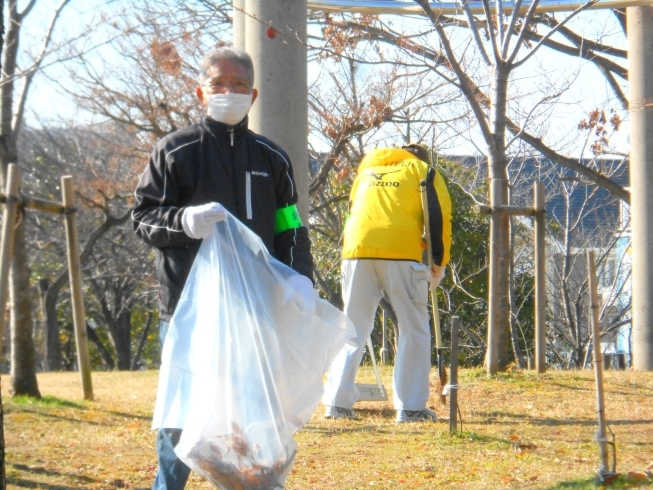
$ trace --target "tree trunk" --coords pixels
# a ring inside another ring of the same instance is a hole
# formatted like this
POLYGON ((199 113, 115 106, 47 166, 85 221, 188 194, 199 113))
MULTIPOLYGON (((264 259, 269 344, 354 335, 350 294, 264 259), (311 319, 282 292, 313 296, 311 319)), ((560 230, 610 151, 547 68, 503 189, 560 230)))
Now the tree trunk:
MULTIPOLYGON (((11 361, 11 384, 14 395, 26 395, 40 397, 36 379, 35 367, 35 351, 33 337, 32 302, 30 294, 29 274, 26 250, 24 225, 22 222, 16 229, 10 281, 11 327, 11 361)), ((21 23, 17 10, 17 2, 13 0, 9 4, 9 27, 3 45, 3 77, 7 78, 0 91, 0 161, 2 178, 1 187, 5 187, 7 167, 11 163, 17 163, 18 159, 15 137, 15 130, 12 126, 14 111, 13 103, 14 83, 11 79, 15 73, 21 23)))
POLYGON ((25 243, 24 221, 16 227, 16 239, 10 277, 11 286, 10 291, 12 351, 11 356, 11 387, 13 396, 24 395, 41 398, 36 377, 35 354, 35 349, 33 336, 32 301, 30 293, 30 270, 29 272, 25 243))
POLYGON ((585 353, 585 351, 582 345, 582 344, 577 347, 576 352, 576 359, 577 369, 584 369, 585 353))
POLYGON ((108 349, 106 347, 93 329, 89 327, 87 322, 86 328, 87 336, 89 340, 93 343, 100 354, 104 363, 110 371, 115 369, 115 364, 108 349))
MULTIPOLYGON (((4 412, 2 403, 1 388, 1 381, 0 384, 0 490, 6 490, 5 452, 4 425, 4 412)), ((2 53, 5 34, 4 23, 4 0, 0 0, 0 61, 2 58, 2 53)), ((4 168, 0 168, 0 179, 4 187, 5 180, 3 174, 4 168)), ((0 314, 5 315, 5 305, 0 305, 0 314)), ((4 343, 0 341, 0 350, 4 350, 4 343)), ((0 73, 3 68, 0 62, 0 73)), ((0 335, 4 335, 1 331, 0 335)), ((6 326, 9 323, 5 323, 6 326)))
POLYGON ((63 368, 63 362, 59 332, 59 328, 56 307, 56 303, 59 291, 64 281, 57 281, 50 286, 48 279, 40 279, 39 284, 41 295, 41 307, 45 322, 45 371, 61 371, 63 368))
POLYGON ((110 329, 110 333, 116 353, 117 367, 118 370, 131 370, 131 332, 132 328, 131 321, 131 309, 124 308, 118 316, 114 324, 114 328, 110 329))
MULTIPOLYGON (((493 141, 488 145, 489 149, 488 161, 490 178, 502 180, 502 206, 508 202, 508 182, 505 137, 508 83, 509 71, 504 63, 500 62, 495 66, 492 81, 492 103, 490 113, 490 122, 493 133, 493 141)), ((511 323, 510 312, 510 266, 511 262, 510 245, 510 217, 503 212, 500 217, 499 230, 499 243, 495 244, 499 249, 498 258, 499 291, 492 292, 498 296, 496 304, 497 308, 495 317, 497 332, 498 371, 505 371, 510 363, 511 343, 510 327, 511 323)))

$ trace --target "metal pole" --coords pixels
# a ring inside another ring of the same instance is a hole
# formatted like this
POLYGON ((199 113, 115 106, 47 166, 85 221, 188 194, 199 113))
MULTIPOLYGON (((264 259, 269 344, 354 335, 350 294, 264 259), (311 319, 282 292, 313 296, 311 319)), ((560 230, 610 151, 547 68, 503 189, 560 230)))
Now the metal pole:
POLYGON ((86 329, 85 309, 82 286, 81 267, 75 216, 76 212, 74 208, 75 204, 73 181, 72 176, 63 176, 61 180, 62 186, 63 205, 66 210, 65 219, 70 287, 73 310, 73 317, 78 361, 82 383, 84 400, 93 400, 93 394, 90 362, 86 329))
POLYGON ((497 373, 498 369, 499 308, 500 296, 500 257, 501 251, 499 247, 500 243, 501 218, 502 192, 502 179, 492 179, 490 201, 492 210, 491 215, 490 248, 489 289, 488 327, 487 340, 486 365, 488 375, 493 375, 497 373))
POLYGON ((449 425, 450 434, 457 432, 457 422, 458 404, 457 400, 458 382, 458 372, 459 332, 460 318, 457 316, 453 316, 451 323, 451 353, 450 376, 450 385, 449 389, 450 393, 449 404, 450 404, 449 425))
POLYGON ((600 449, 601 465, 599 469, 599 475, 604 475, 609 473, 608 464, 608 449, 604 402, 603 371, 603 360, 601 350, 601 346, 599 322, 599 308, 594 257, 594 251, 587 251, 587 264, 589 284, 590 300, 590 317, 593 339, 593 352, 596 383, 596 388, 598 419, 599 426, 596 434, 596 438, 600 449))
POLYGON ((381 364, 386 365, 389 360, 389 351, 387 347, 388 339, 387 341, 388 321, 388 316, 384 307, 382 310, 382 346, 380 350, 380 354, 381 364))
POLYGON ((19 198, 20 177, 18 168, 16 164, 9 164, 7 172, 6 191, 7 200, 6 200, 3 212, 2 231, 0 247, 0 339, 5 327, 5 309, 8 298, 8 282, 13 251, 17 206, 19 198))
POLYGON ((632 237, 632 338, 633 366, 635 370, 646 371, 653 371, 653 212, 653 194, 650 190, 653 186, 653 6, 631 7, 627 9, 630 112, 630 162, 631 204, 630 208, 632 237))
POLYGON ((250 112, 249 127, 254 131, 267 137, 282 147, 289 156, 292 164, 299 199, 298 208, 304 224, 308 226, 308 197, 309 175, 308 144, 308 100, 307 77, 307 0, 245 0, 245 15, 246 51, 252 56, 255 72, 255 86, 260 93, 250 112))
POLYGON ((535 211, 534 224, 535 285, 535 365, 537 373, 544 373, 546 369, 546 288, 545 268, 546 266, 545 233, 545 208, 544 185, 541 181, 534 182, 534 202, 533 206, 535 211))

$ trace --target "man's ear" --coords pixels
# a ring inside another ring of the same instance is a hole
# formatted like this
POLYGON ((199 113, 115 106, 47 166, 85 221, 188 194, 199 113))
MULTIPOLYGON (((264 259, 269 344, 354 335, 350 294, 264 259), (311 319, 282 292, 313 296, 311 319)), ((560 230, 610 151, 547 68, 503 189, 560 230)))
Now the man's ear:
POLYGON ((258 93, 257 89, 254 88, 252 91, 252 102, 251 100, 252 106, 257 98, 258 94, 258 93))
POLYGON ((198 86, 196 89, 196 95, 203 105, 206 105, 206 103, 204 95, 202 88, 198 86))

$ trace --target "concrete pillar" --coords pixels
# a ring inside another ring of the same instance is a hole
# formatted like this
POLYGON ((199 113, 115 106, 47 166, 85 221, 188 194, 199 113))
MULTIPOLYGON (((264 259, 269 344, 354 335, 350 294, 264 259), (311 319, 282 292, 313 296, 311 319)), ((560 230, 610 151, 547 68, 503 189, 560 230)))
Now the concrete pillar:
POLYGON ((246 37, 245 26, 245 19, 246 17, 244 13, 246 0, 233 0, 233 14, 232 12, 233 20, 233 45, 235 49, 246 50, 246 45, 245 41, 246 37))
POLYGON ((646 371, 653 371, 653 194, 653 108, 653 6, 627 8, 627 23, 629 50, 630 134, 631 227, 632 233, 632 248, 633 350, 633 366, 635 370, 646 371))
POLYGON ((304 224, 308 225, 308 102, 307 79, 307 0, 245 0, 245 30, 246 34, 245 49, 253 58, 256 79, 255 86, 260 94, 250 113, 250 129, 269 138, 283 148, 288 154, 292 163, 299 196, 299 210, 304 224))

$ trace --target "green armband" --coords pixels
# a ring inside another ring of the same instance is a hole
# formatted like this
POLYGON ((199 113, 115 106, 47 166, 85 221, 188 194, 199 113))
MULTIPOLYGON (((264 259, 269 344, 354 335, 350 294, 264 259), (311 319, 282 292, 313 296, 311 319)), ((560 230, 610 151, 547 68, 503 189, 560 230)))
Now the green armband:
POLYGON ((294 204, 276 210, 275 219, 275 234, 280 234, 287 230, 301 227, 302 225, 301 219, 296 205, 294 204))

